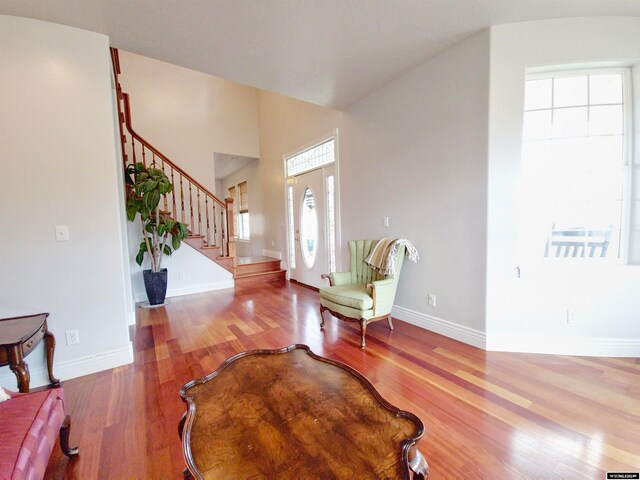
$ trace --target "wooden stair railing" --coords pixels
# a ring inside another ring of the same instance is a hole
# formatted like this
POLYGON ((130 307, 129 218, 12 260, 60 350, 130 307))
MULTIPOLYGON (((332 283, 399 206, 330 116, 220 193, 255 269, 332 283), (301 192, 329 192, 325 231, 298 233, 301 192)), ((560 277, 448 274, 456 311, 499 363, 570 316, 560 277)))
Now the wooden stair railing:
POLYGON ((136 132, 132 126, 129 94, 123 92, 119 81, 120 67, 118 49, 110 48, 116 91, 122 154, 124 166, 140 162, 144 164, 162 170, 170 179, 173 185, 173 191, 163 199, 162 210, 172 218, 188 225, 190 236, 203 239, 202 249, 218 249, 220 264, 235 274, 236 266, 236 255, 233 216, 233 201, 231 197, 221 200, 136 132))

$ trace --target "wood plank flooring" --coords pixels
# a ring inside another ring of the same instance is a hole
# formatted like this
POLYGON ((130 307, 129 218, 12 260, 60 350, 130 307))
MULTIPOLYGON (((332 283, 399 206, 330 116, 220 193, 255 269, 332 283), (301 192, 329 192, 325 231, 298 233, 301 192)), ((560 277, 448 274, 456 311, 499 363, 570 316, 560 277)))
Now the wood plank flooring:
POLYGON ((421 417, 427 431, 419 446, 431 467, 430 479, 604 479, 607 471, 640 471, 640 360, 524 354, 489 353, 397 320, 392 333, 383 321, 368 326, 366 351, 360 350, 358 324, 344 323, 327 315, 324 331, 319 328, 318 292, 298 285, 282 282, 257 287, 247 287, 171 299, 169 307, 138 311, 137 325, 131 329, 135 361, 130 365, 64 382, 68 410, 72 417, 71 442, 81 448, 77 459, 69 461, 56 448, 50 460, 46 479, 179 479, 184 465, 176 426, 185 408, 177 393, 185 382, 213 371, 224 360, 237 352, 258 348, 278 348, 295 343, 308 344, 315 353, 347 363, 366 375, 388 401, 421 417))

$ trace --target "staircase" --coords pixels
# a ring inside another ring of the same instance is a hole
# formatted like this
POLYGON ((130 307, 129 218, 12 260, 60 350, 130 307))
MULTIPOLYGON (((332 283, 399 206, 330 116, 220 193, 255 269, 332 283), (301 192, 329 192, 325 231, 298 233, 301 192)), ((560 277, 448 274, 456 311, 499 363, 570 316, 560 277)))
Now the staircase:
POLYGON ((188 225, 190 235, 184 241, 196 250, 232 273, 237 284, 243 284, 279 280, 285 280, 287 271, 280 269, 280 260, 267 257, 251 258, 237 258, 236 251, 233 217, 233 198, 220 199, 212 193, 136 132, 132 126, 131 112, 129 94, 123 92, 119 79, 121 73, 118 50, 111 47, 111 53, 116 91, 122 154, 124 167, 140 162, 147 166, 162 170, 169 178, 173 186, 173 190, 161 200, 161 213, 188 225))

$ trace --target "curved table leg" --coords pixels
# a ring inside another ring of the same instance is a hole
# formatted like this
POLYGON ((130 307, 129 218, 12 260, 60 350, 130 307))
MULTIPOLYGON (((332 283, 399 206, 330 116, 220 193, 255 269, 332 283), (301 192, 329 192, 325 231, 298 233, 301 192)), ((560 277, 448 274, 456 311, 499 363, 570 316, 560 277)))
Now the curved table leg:
POLYGON ((47 366, 49 379, 53 387, 60 387, 60 380, 54 377, 53 372, 53 361, 55 349, 56 344, 54 335, 50 331, 46 330, 44 334, 44 339, 46 348, 47 366))
POLYGON ((414 479, 422 480, 426 480, 428 476, 429 472, 429 468, 427 463, 425 459, 418 449, 415 447, 415 454, 409 462, 409 466, 413 474, 414 479))
POLYGON ((10 365, 10 369, 13 371, 17 378, 19 391, 21 393, 29 393, 29 389, 30 375, 29 371, 28 366, 23 360, 20 364, 10 365))
POLYGON ((10 349, 8 353, 10 369, 17 377, 18 388, 20 393, 29 393, 29 389, 30 375, 27 363, 24 361, 20 344, 10 349))

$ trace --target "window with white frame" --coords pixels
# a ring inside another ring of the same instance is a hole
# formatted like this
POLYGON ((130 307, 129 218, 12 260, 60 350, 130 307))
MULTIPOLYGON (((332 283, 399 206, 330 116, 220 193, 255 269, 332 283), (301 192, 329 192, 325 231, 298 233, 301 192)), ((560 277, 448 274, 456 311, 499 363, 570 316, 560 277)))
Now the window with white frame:
POLYGON ((243 181, 228 188, 229 196, 234 199, 233 208, 233 215, 235 234, 241 240, 250 240, 250 227, 248 203, 248 190, 247 181, 243 181))
POLYGON ((238 239, 249 240, 250 238, 249 216, 248 199, 248 190, 247 181, 244 181, 238 184, 239 196, 239 207, 238 230, 238 239))
POLYGON ((630 71, 623 69, 593 69, 588 71, 566 71, 528 77, 525 86, 522 174, 523 207, 527 224, 523 230, 534 243, 533 247, 545 257, 596 258, 621 258, 626 233, 625 214, 627 206, 630 112, 631 105, 628 88, 630 71))

